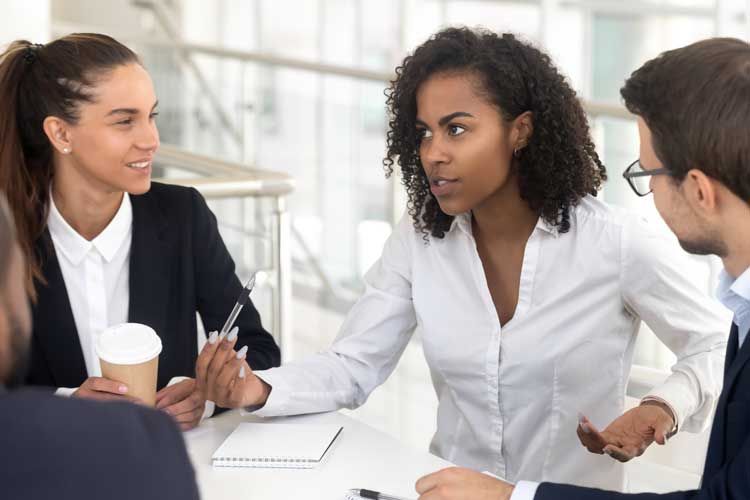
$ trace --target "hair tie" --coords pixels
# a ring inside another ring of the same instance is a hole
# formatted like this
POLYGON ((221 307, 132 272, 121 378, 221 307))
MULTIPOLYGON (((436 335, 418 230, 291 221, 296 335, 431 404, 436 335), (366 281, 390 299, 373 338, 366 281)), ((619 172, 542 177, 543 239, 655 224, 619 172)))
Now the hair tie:
POLYGON ((31 44, 26 47, 23 57, 27 64, 33 63, 36 59, 39 51, 45 45, 39 44, 31 44))

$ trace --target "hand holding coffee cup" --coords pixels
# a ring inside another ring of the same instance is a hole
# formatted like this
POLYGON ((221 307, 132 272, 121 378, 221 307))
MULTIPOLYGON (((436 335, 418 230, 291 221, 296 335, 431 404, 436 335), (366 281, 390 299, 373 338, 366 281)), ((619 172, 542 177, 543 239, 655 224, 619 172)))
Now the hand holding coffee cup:
POLYGON ((96 353, 100 360, 102 375, 108 382, 115 381, 127 387, 127 396, 135 398, 150 406, 154 406, 156 401, 156 389, 158 370, 158 358, 162 348, 161 340, 153 329, 145 325, 134 323, 123 323, 106 329, 100 335, 96 344, 96 353))
POLYGON ((121 401, 126 400, 133 402, 141 403, 141 401, 129 395, 129 389, 126 384, 118 381, 112 380, 102 377, 88 377, 79 388, 72 393, 72 396, 84 398, 88 399, 121 401))

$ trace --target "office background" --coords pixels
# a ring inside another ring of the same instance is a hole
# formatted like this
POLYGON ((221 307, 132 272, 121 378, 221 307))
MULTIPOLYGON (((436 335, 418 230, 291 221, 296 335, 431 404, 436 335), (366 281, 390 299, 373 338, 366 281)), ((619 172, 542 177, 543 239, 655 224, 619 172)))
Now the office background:
MULTIPOLYGON (((386 118, 383 91, 401 59, 442 25, 467 25, 514 32, 546 49, 585 102, 596 144, 611 177, 600 196, 608 202, 638 210, 659 225, 651 197, 637 199, 619 174, 638 156, 636 123, 621 106, 618 90, 631 70, 662 51, 714 35, 750 39, 750 0, 211 0, 0 0, 0 47, 19 37, 41 43, 73 31, 106 32, 133 47, 142 57, 154 79, 160 103, 159 129, 166 154, 155 176, 199 181, 219 177, 208 197, 243 279, 256 269, 266 270, 255 296, 268 327, 280 338, 286 360, 325 348, 334 337, 345 314, 362 288, 361 275, 376 260, 392 226, 404 211, 405 197, 396 175, 386 181, 381 163, 385 148, 386 118), (243 168, 252 177, 258 169, 272 172, 271 181, 254 188, 240 186, 243 168)), ((355 416, 423 450, 434 432, 435 400, 417 334, 393 376, 355 416)), ((664 373, 674 360, 670 352, 644 326, 637 345, 634 376, 645 384, 664 373)), ((704 289, 712 293, 718 268, 717 260, 695 257, 686 272, 704 289)))

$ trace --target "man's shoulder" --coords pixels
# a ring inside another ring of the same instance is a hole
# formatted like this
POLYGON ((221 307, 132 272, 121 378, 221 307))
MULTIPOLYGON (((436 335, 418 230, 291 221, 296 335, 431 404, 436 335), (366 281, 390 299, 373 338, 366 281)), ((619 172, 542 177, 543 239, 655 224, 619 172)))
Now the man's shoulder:
POLYGON ((28 426, 35 425, 38 429, 53 428, 58 425, 67 429, 76 428, 76 422, 91 424, 95 427, 102 425, 110 428, 122 425, 131 427, 135 421, 143 424, 170 428, 174 427, 168 416, 152 409, 126 403, 110 402, 105 403, 84 399, 60 397, 42 390, 25 389, 6 393, 0 397, 0 429, 16 424, 28 426))
POLYGON ((176 481, 181 483, 174 488, 188 498, 197 497, 194 476, 181 434, 169 416, 158 411, 127 403, 86 401, 73 398, 65 398, 30 390, 21 390, 0 395, 0 444, 4 457, 0 459, 0 479, 16 478, 11 490, 18 494, 44 496, 56 489, 65 494, 104 492, 114 482, 119 483, 120 473, 125 469, 134 481, 112 498, 157 498, 149 495, 166 494, 165 498, 178 498, 171 495, 165 485, 176 481), (27 482, 24 476, 38 474, 45 477, 44 482, 27 482))

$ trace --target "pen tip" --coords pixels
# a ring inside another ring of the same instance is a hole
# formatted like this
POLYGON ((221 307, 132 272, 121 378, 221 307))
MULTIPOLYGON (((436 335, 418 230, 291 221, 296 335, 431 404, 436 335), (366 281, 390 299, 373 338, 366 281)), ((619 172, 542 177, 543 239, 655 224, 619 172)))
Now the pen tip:
POLYGON ((245 286, 246 289, 252 289, 254 286, 256 279, 257 272, 254 272, 247 282, 245 286))

